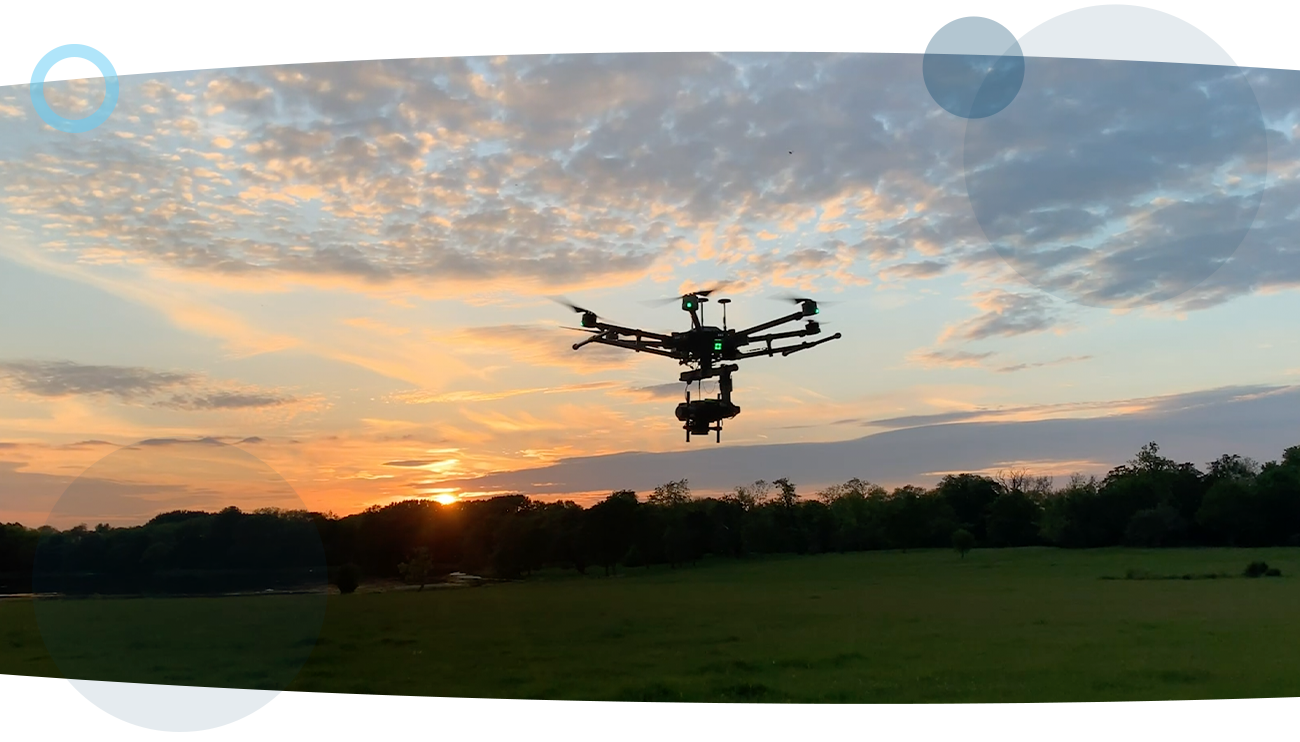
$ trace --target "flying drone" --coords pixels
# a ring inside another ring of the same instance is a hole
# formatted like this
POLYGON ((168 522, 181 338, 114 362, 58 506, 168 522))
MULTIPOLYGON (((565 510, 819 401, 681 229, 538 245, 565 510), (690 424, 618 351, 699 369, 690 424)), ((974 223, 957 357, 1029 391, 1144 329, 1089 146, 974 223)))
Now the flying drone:
POLYGON ((722 309, 722 328, 703 324, 703 306, 719 288, 690 292, 666 301, 681 301, 681 309, 690 315, 692 328, 684 332, 660 333, 605 323, 595 312, 564 301, 559 302, 581 315, 581 327, 572 329, 591 333, 591 337, 572 345, 575 351, 589 344, 596 343, 671 358, 691 369, 681 373, 679 379, 686 385, 684 402, 677 405, 676 418, 683 423, 688 443, 692 435, 705 436, 714 431, 720 443, 722 422, 738 415, 741 409, 732 402, 732 374, 739 369, 738 364, 728 362, 763 356, 771 357, 779 353, 783 357, 840 338, 840 333, 816 340, 778 347, 773 342, 821 334, 820 324, 813 317, 820 313, 817 301, 809 298, 788 298, 800 308, 791 314, 741 330, 727 328, 726 308, 731 299, 718 299, 722 309), (719 379, 718 397, 691 399, 690 385, 714 377, 719 379), (804 320, 804 329, 779 332, 766 332, 781 325, 804 320))

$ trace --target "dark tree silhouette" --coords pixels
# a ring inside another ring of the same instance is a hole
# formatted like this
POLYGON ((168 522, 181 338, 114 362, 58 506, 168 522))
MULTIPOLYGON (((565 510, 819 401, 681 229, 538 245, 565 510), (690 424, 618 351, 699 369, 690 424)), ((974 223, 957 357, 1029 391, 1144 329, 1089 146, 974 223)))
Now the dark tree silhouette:
POLYGON ((974 547, 976 542, 974 536, 968 531, 964 529, 958 529, 952 533, 951 540, 952 546, 960 555, 964 559, 965 554, 974 547))
POLYGON ((238 587, 241 573, 265 575, 267 564, 282 568, 288 579, 308 565, 313 538, 323 545, 332 580, 343 591, 355 590, 362 572, 382 580, 403 577, 422 584, 458 570, 515 579, 548 567, 584 572, 599 564, 606 575, 616 574, 620 565, 683 566, 707 557, 740 558, 761 554, 955 547, 953 532, 968 531, 977 546, 1008 547, 1036 545, 1077 548, 1125 545, 1152 547, 1188 545, 1256 547, 1300 544, 1300 446, 1286 448, 1280 460, 1259 464, 1235 454, 1220 456, 1201 469, 1166 458, 1153 442, 1099 481, 1076 476, 1054 491, 1049 480, 1018 472, 995 479, 975 474, 948 475, 932 489, 906 485, 889 492, 860 478, 834 485, 805 500, 791 480, 759 481, 719 497, 694 497, 685 479, 662 484, 642 503, 633 491, 619 490, 587 509, 572 502, 537 502, 521 495, 469 499, 449 505, 420 500, 400 502, 340 518, 332 514, 226 508, 214 513, 174 510, 133 527, 79 526, 61 531, 0 524, 0 592, 31 591, 33 571, 66 577, 62 587, 76 592, 78 575, 89 575, 119 591, 137 591, 164 583, 201 591, 238 587))
POLYGON ((971 474, 945 475, 938 485, 937 493, 950 507, 958 523, 975 537, 976 541, 982 543, 987 541, 987 521, 988 511, 993 502, 1006 491, 1002 485, 989 477, 971 474))
POLYGON ((418 584, 421 592, 429 581, 433 574, 434 565, 426 547, 417 547, 409 560, 399 565, 399 570, 404 580, 412 584, 418 584))

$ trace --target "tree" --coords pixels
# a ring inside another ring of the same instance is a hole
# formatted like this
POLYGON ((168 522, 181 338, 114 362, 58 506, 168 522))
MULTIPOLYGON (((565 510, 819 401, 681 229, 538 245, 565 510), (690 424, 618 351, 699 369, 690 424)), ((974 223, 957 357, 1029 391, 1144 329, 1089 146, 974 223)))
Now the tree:
POLYGON ((636 522, 639 505, 635 491, 621 490, 612 494, 586 511, 583 532, 583 538, 597 562, 604 567, 606 575, 617 571, 617 563, 631 550, 636 534, 636 522))
POLYGON ((1207 464, 1207 476, 1216 481, 1225 479, 1238 480, 1252 480, 1260 471, 1259 464, 1252 459, 1234 454, 1230 455, 1226 454, 1207 464))
POLYGON ((691 500, 690 488, 686 479, 674 481, 655 487, 654 491, 647 499, 647 504, 669 507, 673 507, 688 504, 691 500))
POLYGON ((797 508, 799 497, 795 485, 786 478, 780 478, 772 483, 779 489, 775 502, 777 518, 777 524, 781 533, 781 551, 803 553, 806 549, 806 540, 799 527, 797 508))
POLYGON ((547 550, 547 541, 540 524, 542 517, 541 513, 529 510, 511 513, 501 521, 495 535, 495 549, 492 556, 492 566, 499 576, 513 578, 526 574, 542 566, 547 550))
POLYGON ((354 593, 360 584, 361 574, 360 568, 355 563, 349 563, 342 566, 338 571, 335 578, 335 584, 342 594, 350 594, 354 593))
POLYGON ((1126 545, 1149 548, 1174 545, 1179 542, 1186 524, 1176 509, 1166 503, 1153 508, 1141 510, 1132 516, 1125 532, 1125 541, 1126 545))
POLYGON ((1016 547, 1033 545, 1038 542, 1043 509, 1029 494, 1021 490, 1011 490, 999 495, 988 507, 986 523, 988 544, 993 547, 1016 547))
POLYGON ((690 555, 688 539, 684 529, 674 525, 669 525, 663 535, 663 546, 665 555, 671 567, 676 568, 677 565, 690 561, 690 555))
POLYGON ((999 471, 994 479, 1004 491, 1014 491, 1025 492, 1029 487, 1031 478, 1028 472, 1022 469, 1014 469, 1010 470, 999 471))
MULTIPOLYGON (((987 541, 987 511, 992 503, 1007 490, 993 478, 973 474, 946 475, 937 486, 936 493, 945 500, 952 509, 960 526, 970 531, 977 541, 987 541)), ((1012 480, 1014 484, 1019 480, 1012 480)))
POLYGON ((427 548, 418 546, 409 560, 399 565, 399 570, 403 577, 408 583, 420 585, 420 592, 428 582, 433 572, 433 564, 427 548))
POLYGON ((974 536, 968 531, 964 529, 958 529, 953 532, 951 539, 953 548, 964 558, 965 554, 973 548, 975 544, 974 536))
POLYGON ((1159 447, 1156 442, 1151 442, 1142 447, 1134 459, 1129 462, 1130 467, 1137 470, 1147 472, 1171 471, 1177 467, 1175 461, 1159 455, 1159 447))
POLYGON ((782 478, 772 482, 779 488, 778 501, 782 507, 788 510, 792 510, 795 506, 799 498, 795 485, 786 478, 782 478))

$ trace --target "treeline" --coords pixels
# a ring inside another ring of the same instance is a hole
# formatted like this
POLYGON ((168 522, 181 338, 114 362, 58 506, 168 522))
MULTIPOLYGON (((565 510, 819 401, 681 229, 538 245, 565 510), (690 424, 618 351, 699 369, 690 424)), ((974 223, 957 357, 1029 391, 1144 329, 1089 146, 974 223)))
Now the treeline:
POLYGON ((326 583, 320 531, 328 518, 318 514, 268 509, 247 514, 232 506, 214 514, 200 511, 176 511, 158 515, 144 525, 131 527, 79 526, 62 531, 49 527, 29 529, 16 524, 0 525, 0 593, 29 591, 69 593, 200 593, 299 588, 326 583))
POLYGON ((410 578, 420 582, 458 571, 514 578, 551 566, 605 574, 646 565, 686 565, 709 555, 716 557, 950 547, 957 531, 968 531, 976 548, 1050 545, 1068 548, 1115 546, 1300 546, 1300 446, 1286 449, 1281 460, 1262 464, 1228 454, 1200 468, 1163 457, 1154 442, 1100 480, 1075 476, 1058 488, 1051 479, 1015 472, 994 477, 971 474, 948 475, 930 490, 907 485, 891 491, 858 479, 806 496, 786 479, 743 486, 722 497, 693 498, 686 480, 666 483, 643 498, 630 491, 618 491, 587 509, 572 502, 538 502, 518 494, 442 505, 416 499, 337 518, 326 514, 276 511, 165 514, 135 528, 28 529, 12 524, 0 529, 0 586, 30 574, 34 563, 65 573, 112 570, 143 576, 223 567, 300 569, 321 557, 306 534, 318 534, 325 561, 336 574, 342 566, 373 578, 410 578))

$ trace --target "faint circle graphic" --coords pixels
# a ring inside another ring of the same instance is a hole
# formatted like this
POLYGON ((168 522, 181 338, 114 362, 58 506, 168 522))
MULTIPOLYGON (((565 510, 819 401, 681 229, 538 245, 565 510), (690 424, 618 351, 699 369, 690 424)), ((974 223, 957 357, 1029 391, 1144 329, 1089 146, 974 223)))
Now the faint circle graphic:
POLYGON ((119 82, 114 68, 107 58, 95 48, 78 44, 69 44, 57 48, 46 54, 38 63, 33 73, 30 88, 30 97, 39 116, 53 128, 70 133, 84 133, 96 128, 107 120, 115 108, 119 93, 119 82), (105 97, 99 108, 93 114, 81 119, 68 119, 54 112, 45 99, 44 90, 45 78, 56 63, 71 58, 78 58, 90 61, 100 70, 105 82, 105 97))
POLYGON ((1015 37, 1009 30, 992 20, 980 17, 966 17, 948 23, 933 36, 923 57, 922 68, 924 82, 933 100, 950 113, 966 119, 986 118, 1002 111, 1016 98, 1024 78, 1025 61, 1015 37))
POLYGON ((258 711, 296 678, 317 644, 328 596, 325 554, 317 524, 288 483, 258 458, 235 446, 210 439, 193 440, 157 439, 117 449, 94 464, 71 483, 55 505, 38 543, 32 583, 37 624, 50 657, 78 691, 103 711, 137 726, 162 731, 202 731, 231 723, 258 711))
POLYGON ((970 204, 982 232, 1004 262, 1029 283, 1061 299, 1088 306, 1126 309, 1171 302, 1201 285, 1230 260, 1255 222, 1267 180, 1268 150, 1264 118, 1247 75, 1209 36, 1172 15, 1134 6, 1098 6, 1062 14, 1022 36, 1018 46, 1030 60, 1015 103, 996 116, 965 122, 963 169, 970 204))

